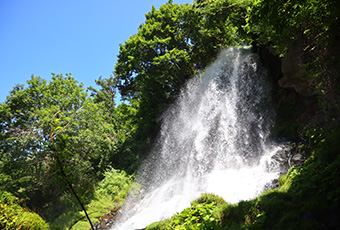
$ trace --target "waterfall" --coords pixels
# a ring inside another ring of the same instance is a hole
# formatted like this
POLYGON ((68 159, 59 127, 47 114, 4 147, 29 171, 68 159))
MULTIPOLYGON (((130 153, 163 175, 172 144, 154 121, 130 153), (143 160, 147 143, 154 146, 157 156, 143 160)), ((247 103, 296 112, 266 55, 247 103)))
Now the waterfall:
POLYGON ((264 72, 257 62, 258 57, 247 48, 236 48, 232 47, 222 51, 216 61, 202 73, 190 80, 183 89, 177 101, 161 116, 162 126, 160 136, 148 158, 143 164, 137 175, 137 179, 142 185, 140 196, 136 199, 128 200, 124 210, 123 215, 113 229, 131 230, 144 228, 151 223, 168 218, 190 206, 190 202, 204 193, 213 193, 222 197, 229 203, 235 203, 241 200, 247 200, 255 197, 264 190, 265 186, 279 176, 279 169, 272 162, 271 157, 280 149, 269 138, 270 130, 273 125, 273 112, 271 108, 269 85, 266 81, 264 72))

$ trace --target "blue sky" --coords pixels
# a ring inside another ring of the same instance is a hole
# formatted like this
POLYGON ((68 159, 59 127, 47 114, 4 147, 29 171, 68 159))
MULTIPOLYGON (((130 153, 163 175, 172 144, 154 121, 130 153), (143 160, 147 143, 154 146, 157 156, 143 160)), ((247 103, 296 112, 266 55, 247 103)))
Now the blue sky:
MULTIPOLYGON (((0 0, 0 103, 3 103, 13 86, 18 83, 25 84, 32 74, 50 80, 52 72, 57 73, 71 73, 74 78, 88 86, 95 86, 94 80, 101 76, 105 78, 110 77, 115 65, 120 43, 124 43, 132 35, 137 33, 139 25, 145 21, 145 14, 149 12, 153 5, 158 9, 161 4, 165 4, 169 0, 28 0, 0 0)), ((192 0, 174 0, 173 3, 183 4, 192 2, 192 0)))

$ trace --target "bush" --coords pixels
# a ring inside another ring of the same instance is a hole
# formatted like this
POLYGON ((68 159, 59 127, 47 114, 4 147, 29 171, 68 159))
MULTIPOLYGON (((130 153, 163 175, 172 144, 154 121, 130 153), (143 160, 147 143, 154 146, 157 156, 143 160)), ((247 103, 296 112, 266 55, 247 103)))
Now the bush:
POLYGON ((214 215, 214 209, 217 203, 213 202, 211 203, 196 203, 190 207, 184 210, 180 213, 171 218, 170 223, 163 229, 173 229, 184 230, 191 229, 195 230, 202 229, 221 229, 219 225, 220 220, 214 215))
POLYGON ((168 230, 172 229, 183 230, 190 229, 195 230, 202 229, 222 229, 220 226, 220 218, 221 216, 220 211, 224 205, 227 205, 226 201, 222 198, 218 196, 213 194, 209 194, 205 193, 198 198, 191 202, 191 207, 187 208, 180 213, 176 214, 170 219, 153 223, 146 228, 148 230, 168 230))
POLYGON ((148 226, 147 226, 146 230, 159 230, 166 229, 166 228, 168 221, 168 220, 166 221, 161 221, 155 222, 151 224, 148 226))
POLYGON ((49 225, 37 214, 31 211, 27 208, 21 207, 18 203, 18 198, 7 192, 0 192, 0 229, 23 229, 21 230, 29 229, 36 229, 38 230, 49 229, 49 225))
POLYGON ((191 205, 207 203, 206 204, 214 203, 213 202, 217 204, 218 205, 222 204, 226 204, 227 202, 222 198, 214 194, 204 193, 198 198, 191 202, 191 205))
POLYGON ((125 199, 127 195, 132 184, 133 179, 132 176, 126 175, 128 174, 124 171, 117 170, 113 168, 108 169, 104 174, 105 177, 102 181, 98 183, 98 194, 106 194, 111 195, 112 199, 116 202, 119 202, 125 199))

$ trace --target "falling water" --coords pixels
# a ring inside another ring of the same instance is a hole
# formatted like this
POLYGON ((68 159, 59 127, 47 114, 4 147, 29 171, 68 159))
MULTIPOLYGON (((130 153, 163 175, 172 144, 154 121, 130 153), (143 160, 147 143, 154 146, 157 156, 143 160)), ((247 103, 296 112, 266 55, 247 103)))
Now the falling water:
POLYGON ((201 74, 192 79, 182 91, 177 102, 172 105, 162 117, 162 127, 159 139, 148 159, 142 166, 137 176, 137 180, 143 185, 138 201, 134 199, 128 202, 121 218, 113 229, 119 229, 126 230, 143 228, 152 223, 169 217, 189 206, 191 201, 198 197, 203 193, 213 193, 223 197, 228 203, 235 203, 241 200, 247 200, 255 197, 261 192, 269 182, 278 177, 279 169, 272 166, 271 157, 279 148, 272 143, 269 138, 269 131, 273 123, 273 115, 268 94, 269 90, 263 71, 257 62, 257 57, 247 48, 230 48, 223 51, 214 63, 201 74))

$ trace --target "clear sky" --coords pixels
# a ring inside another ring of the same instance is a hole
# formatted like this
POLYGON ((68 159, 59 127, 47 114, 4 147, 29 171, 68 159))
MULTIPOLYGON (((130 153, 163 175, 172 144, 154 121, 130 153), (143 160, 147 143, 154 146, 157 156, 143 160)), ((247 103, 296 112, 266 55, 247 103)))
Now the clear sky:
MULTIPOLYGON (((139 25, 145 21, 145 14, 149 12, 153 5, 158 9, 160 5, 164 4, 169 0, 0 0, 0 103, 3 103, 13 86, 18 83, 25 84, 32 74, 50 80, 52 72, 57 73, 71 73, 74 78, 87 86, 95 86, 94 80, 100 77, 107 78, 111 76, 116 62, 116 57, 119 51, 119 44, 129 39, 130 36, 137 33, 139 25)), ((192 0, 174 0, 173 3, 183 4, 192 2, 192 0)))

